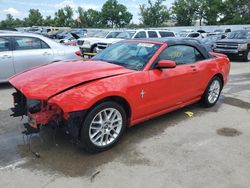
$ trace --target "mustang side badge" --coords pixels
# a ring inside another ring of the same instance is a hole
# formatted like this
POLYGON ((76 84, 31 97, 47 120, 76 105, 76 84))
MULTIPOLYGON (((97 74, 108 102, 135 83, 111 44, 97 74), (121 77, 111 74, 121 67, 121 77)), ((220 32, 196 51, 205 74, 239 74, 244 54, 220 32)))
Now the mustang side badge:
POLYGON ((142 99, 143 99, 145 94, 144 90, 142 90, 140 94, 142 99))

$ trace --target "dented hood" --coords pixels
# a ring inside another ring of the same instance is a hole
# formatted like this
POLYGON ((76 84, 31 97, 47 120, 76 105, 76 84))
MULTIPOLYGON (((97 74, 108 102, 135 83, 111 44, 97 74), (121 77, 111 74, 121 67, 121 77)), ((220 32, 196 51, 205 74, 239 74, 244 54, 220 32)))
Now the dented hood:
POLYGON ((37 99, 46 100, 52 96, 78 85, 87 82, 116 75, 128 73, 133 71, 123 67, 105 62, 101 61, 89 61, 76 60, 72 61, 67 61, 59 62, 43 66, 33 69, 24 72, 14 76, 9 81, 14 87, 20 91, 27 97, 33 99, 37 99))

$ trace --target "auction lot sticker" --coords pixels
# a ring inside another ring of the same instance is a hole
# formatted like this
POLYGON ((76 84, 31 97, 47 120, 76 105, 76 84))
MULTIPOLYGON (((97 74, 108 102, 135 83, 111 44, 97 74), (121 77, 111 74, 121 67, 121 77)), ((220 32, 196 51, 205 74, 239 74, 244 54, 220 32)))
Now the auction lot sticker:
POLYGON ((141 47, 151 48, 155 45, 154 44, 146 43, 138 43, 138 45, 136 46, 141 47))

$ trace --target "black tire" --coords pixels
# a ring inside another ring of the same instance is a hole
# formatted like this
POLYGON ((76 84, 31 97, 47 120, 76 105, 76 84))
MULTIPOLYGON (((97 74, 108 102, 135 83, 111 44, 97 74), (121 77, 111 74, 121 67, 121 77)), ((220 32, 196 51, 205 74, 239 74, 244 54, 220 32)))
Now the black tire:
POLYGON ((201 103, 204 105, 202 106, 209 108, 207 107, 211 107, 214 106, 217 102, 220 96, 222 89, 223 86, 221 78, 217 76, 215 76, 215 78, 214 76, 212 80, 210 80, 210 81, 203 95, 202 94, 201 103), (220 87, 218 97, 217 96, 216 100, 211 102, 209 99, 210 90, 209 92, 211 85, 216 81, 218 81, 220 87))
POLYGON ((98 106, 93 107, 87 115, 82 125, 81 131, 81 135, 80 140, 82 148, 86 151, 90 153, 95 153, 104 151, 109 149, 115 145, 120 139, 124 133, 127 124, 127 120, 126 113, 123 107, 117 103, 116 102, 108 101, 97 105, 98 106), (119 111, 121 115, 122 119, 122 126, 120 131, 118 135, 114 141, 113 142, 106 146, 98 146, 93 143, 90 138, 90 134, 89 133, 92 120, 95 118, 98 113, 109 108, 113 108, 119 111))
POLYGON ((92 53, 97 53, 97 46, 94 46, 92 49, 92 53))
POLYGON ((245 53, 242 59, 244 62, 248 62, 250 59, 249 60, 250 53, 250 49, 247 53, 246 51, 246 55, 245 53))

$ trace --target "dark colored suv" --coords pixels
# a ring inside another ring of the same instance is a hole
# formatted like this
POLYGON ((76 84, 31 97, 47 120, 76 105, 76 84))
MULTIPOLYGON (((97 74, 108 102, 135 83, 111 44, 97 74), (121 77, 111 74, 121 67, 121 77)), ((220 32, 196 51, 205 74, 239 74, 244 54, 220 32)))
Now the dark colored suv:
POLYGON ((224 39, 217 41, 215 45, 214 52, 222 53, 227 55, 230 57, 234 56, 239 58, 244 61, 250 61, 250 30, 237 30, 239 31, 234 31, 230 33, 228 33, 227 37, 224 39))

